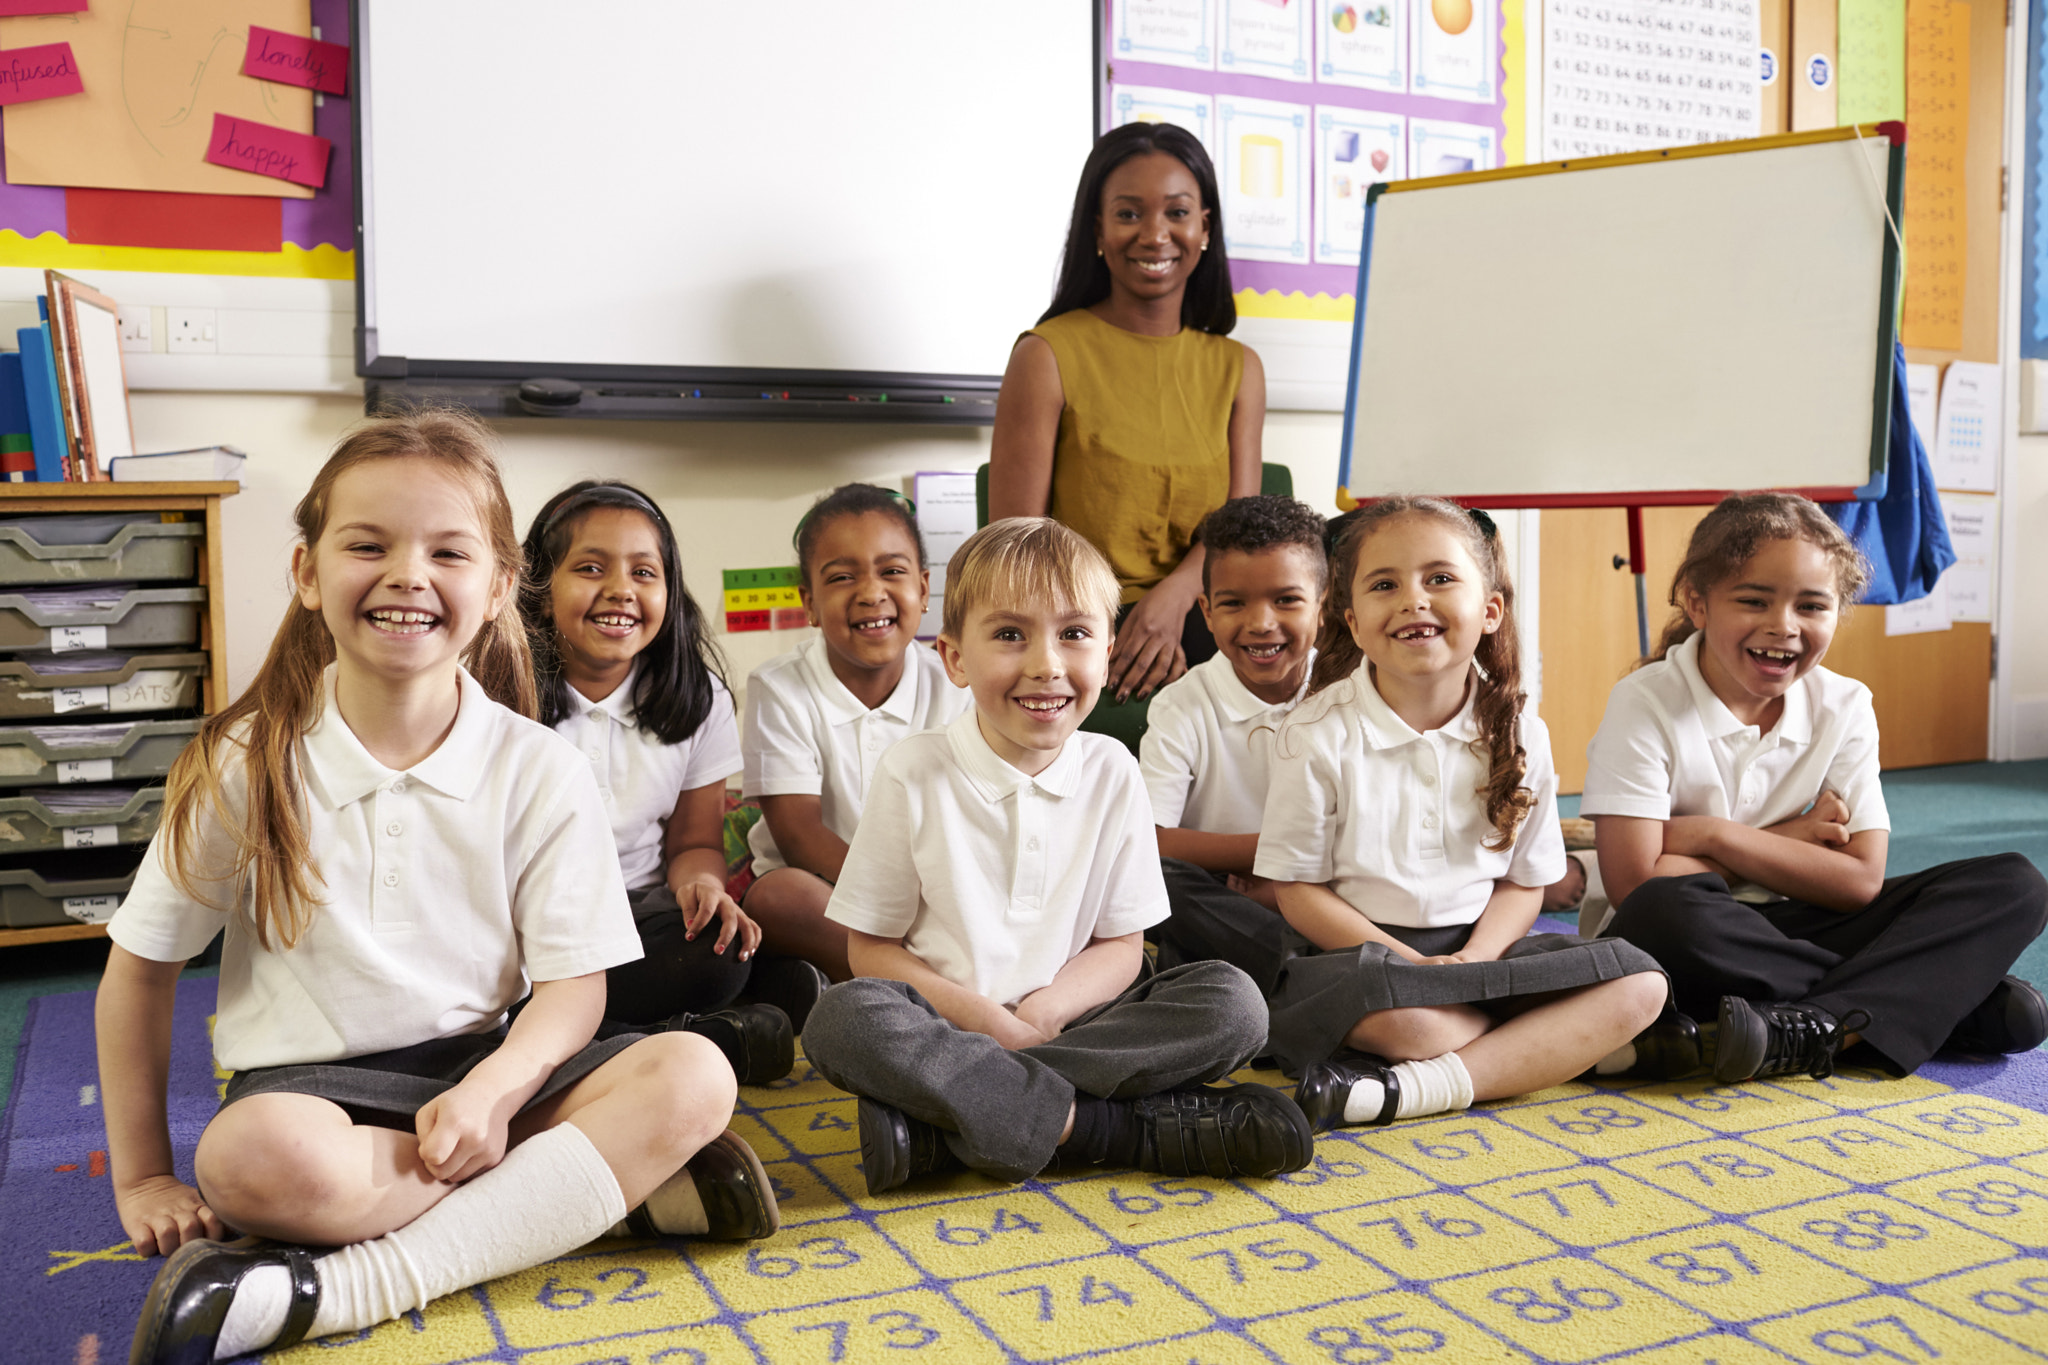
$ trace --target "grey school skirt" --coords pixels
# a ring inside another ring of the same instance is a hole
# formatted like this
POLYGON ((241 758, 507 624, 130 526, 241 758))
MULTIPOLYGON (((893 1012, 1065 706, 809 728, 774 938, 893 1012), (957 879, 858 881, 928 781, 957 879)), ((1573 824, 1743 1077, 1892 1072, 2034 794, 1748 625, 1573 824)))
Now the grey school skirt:
MULTIPOLYGON (((235 1072, 225 1086, 221 1108, 251 1096, 272 1093, 306 1094, 329 1100, 342 1108, 354 1123, 412 1131, 417 1110, 452 1088, 505 1041, 507 1029, 501 1027, 490 1032, 435 1039, 404 1048, 325 1063, 283 1066, 235 1072)), ((588 1044, 556 1068, 520 1112, 556 1096, 640 1039, 641 1034, 625 1033, 588 1044)))
MULTIPOLYGON (((1292 1076, 1337 1052, 1352 1027, 1367 1013, 1392 1008, 1470 1004, 1501 1017, 1520 1012, 1532 997, 1661 969, 1649 954, 1623 940, 1542 934, 1521 938, 1496 961, 1421 966, 1407 961, 1383 945, 1369 942, 1354 949, 1315 951, 1288 960, 1270 1002, 1269 1051, 1292 1076)), ((1426 957, 1457 952, 1469 938, 1474 925, 1421 928, 1382 925, 1378 928, 1426 957)))

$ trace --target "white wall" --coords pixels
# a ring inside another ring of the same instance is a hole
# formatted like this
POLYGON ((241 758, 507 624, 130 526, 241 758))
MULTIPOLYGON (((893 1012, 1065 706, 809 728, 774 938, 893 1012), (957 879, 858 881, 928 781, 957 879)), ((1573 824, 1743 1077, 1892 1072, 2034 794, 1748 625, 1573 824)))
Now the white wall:
MULTIPOLYGON (((987 428, 921 428, 857 425, 570 422, 535 419, 500 423, 508 490, 521 531, 548 496, 570 482, 587 477, 615 477, 636 483, 662 504, 678 531, 686 583, 717 624, 737 684, 752 668, 803 638, 799 632, 722 633, 721 570, 793 563, 789 537, 800 514, 820 493, 853 479, 899 486, 919 470, 971 471, 987 459, 987 428)), ((287 598, 284 582, 292 534, 290 510, 339 436, 361 417, 360 398, 322 395, 136 392, 131 399, 140 450, 167 450, 218 443, 238 446, 249 452, 243 491, 224 506, 229 685, 238 692, 259 667, 287 598)), ((1267 417, 1265 459, 1292 467, 1297 493, 1327 514, 1332 513, 1342 418, 1339 414, 1276 412, 1267 417)))
POLYGON ((1998 640, 1999 670, 2008 680, 2011 693, 2011 745, 2001 744, 2001 757, 2024 759, 2048 757, 2048 436, 2018 437, 2016 455, 2007 467, 2011 477, 2005 493, 2012 501, 2012 571, 2000 588, 2011 595, 2009 625, 1998 640))

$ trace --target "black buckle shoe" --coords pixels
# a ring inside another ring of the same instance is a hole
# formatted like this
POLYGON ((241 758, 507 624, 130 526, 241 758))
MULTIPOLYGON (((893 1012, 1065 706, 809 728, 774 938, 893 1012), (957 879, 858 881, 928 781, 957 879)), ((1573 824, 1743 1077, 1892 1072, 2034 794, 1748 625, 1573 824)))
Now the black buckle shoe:
POLYGON ((877 1100, 862 1097, 857 1100, 858 1126, 862 1169, 869 1195, 877 1195, 898 1187, 915 1177, 966 1169, 945 1142, 942 1130, 877 1100))
POLYGON ((795 1034, 788 1016, 774 1005, 754 1004, 705 1014, 678 1014, 669 1020, 668 1031, 685 1031, 701 1035, 716 1044, 728 1059, 740 1084, 760 1085, 787 1077, 793 1069, 795 1056, 795 1034))
POLYGON ((1714 1064, 1715 1081, 1725 1085, 1759 1078, 1803 1072, 1819 1080, 1830 1076, 1844 1036, 1869 1023, 1868 1015, 1856 1010, 1848 1019, 1838 1020, 1816 1005, 1792 1003, 1755 1003, 1733 996, 1722 997, 1714 1064))
POLYGON ((1295 1101, 1314 1134, 1327 1131, 1345 1123, 1344 1112, 1352 1086, 1360 1080, 1376 1080, 1384 1087, 1384 1101, 1377 1116, 1364 1122, 1375 1127, 1392 1123, 1398 1110, 1400 1095, 1399 1081, 1385 1058, 1345 1047, 1329 1058, 1305 1068, 1296 1090, 1295 1101))
POLYGON ((129 1365, 212 1365, 215 1346, 238 1285, 251 1269, 276 1265, 286 1269, 291 1279, 291 1296, 282 1332, 261 1350, 267 1352, 284 1350, 303 1340, 313 1321, 319 1303, 320 1286, 312 1255, 301 1247, 248 1238, 231 1244, 201 1239, 185 1243, 172 1252, 150 1286, 131 1346, 129 1365))
POLYGON ((2008 974, 1995 986, 1987 997, 1955 1026, 1944 1046, 1949 1049, 1984 1054, 2008 1054, 2032 1050, 2048 1040, 2048 999, 2030 982, 2008 974))
POLYGON ((1219 1178, 1241 1175, 1268 1177, 1304 1169, 1313 1158, 1313 1132, 1301 1109, 1289 1097, 1267 1086, 1248 1083, 1216 1088, 1197 1086, 1163 1092, 1130 1101, 1143 1133, 1137 1168, 1172 1175, 1204 1175, 1219 1178))
POLYGON ((1627 1075, 1661 1081, 1673 1080, 1691 1073, 1700 1067, 1703 1055, 1700 1032, 1694 1020, 1674 1009, 1667 1008, 1654 1022, 1633 1040, 1637 1059, 1626 1071, 1627 1075))
POLYGON ((825 973, 806 959, 783 956, 757 956, 746 988, 739 997, 741 1003, 769 1005, 781 1009, 788 1019, 794 1033, 801 1034, 812 1008, 831 983, 825 973))

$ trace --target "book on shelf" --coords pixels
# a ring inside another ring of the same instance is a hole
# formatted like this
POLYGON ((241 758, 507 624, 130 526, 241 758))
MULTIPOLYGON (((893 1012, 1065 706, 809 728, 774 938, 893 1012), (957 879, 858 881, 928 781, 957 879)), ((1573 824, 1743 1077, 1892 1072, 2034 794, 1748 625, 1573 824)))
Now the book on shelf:
POLYGON ((48 324, 19 328, 17 334, 22 366, 25 395, 37 481, 46 483, 66 481, 71 466, 68 433, 62 414, 62 400, 59 392, 48 324))
POLYGON ((110 462, 111 477, 116 481, 157 482, 195 481, 238 481, 247 454, 236 447, 219 445, 178 451, 117 457, 110 462))

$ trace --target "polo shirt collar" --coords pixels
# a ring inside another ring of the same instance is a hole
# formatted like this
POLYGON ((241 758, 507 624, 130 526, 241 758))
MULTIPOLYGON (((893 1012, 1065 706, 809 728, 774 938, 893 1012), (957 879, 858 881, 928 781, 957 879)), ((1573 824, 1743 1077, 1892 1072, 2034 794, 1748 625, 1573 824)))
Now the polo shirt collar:
POLYGON ((1241 723, 1270 715, 1285 714, 1295 708, 1306 694, 1315 659, 1315 650, 1311 648, 1301 684, 1292 698, 1281 704, 1268 703, 1251 692, 1237 674, 1228 657, 1220 652, 1197 668, 1210 672, 1211 691, 1221 712, 1233 723, 1241 723))
MULTIPOLYGON (((871 712, 845 685, 831 669, 828 647, 821 633, 803 646, 803 663, 829 724, 834 727, 867 716, 871 712)), ((919 647, 914 643, 905 651, 902 677, 881 705, 873 709, 907 725, 913 722, 919 683, 917 662, 909 652, 919 647)))
POLYGON ((1071 735, 1054 762, 1035 777, 1024 773, 996 755, 979 729, 977 709, 970 707, 946 726, 950 749, 973 788, 991 805, 1034 785, 1052 795, 1065 798, 1079 791, 1081 760, 1077 752, 1079 746, 1071 735))
MULTIPOLYGON (((1702 636, 1696 631, 1670 650, 1666 656, 1684 680, 1708 737, 1716 739, 1746 733, 1756 728, 1741 721, 1714 692, 1703 676, 1698 659, 1702 636)), ((1811 742, 1812 713, 1804 678, 1800 679, 1784 695, 1784 707, 1779 721, 1771 733, 1776 742, 1802 744, 1811 742)))
MULTIPOLYGON (((323 676, 324 705, 320 716, 302 740, 307 761, 303 767, 308 785, 331 810, 339 810, 371 794, 399 775, 373 757, 340 715, 335 697, 336 666, 330 663, 323 676)), ((448 735, 434 752, 407 772, 408 776, 458 800, 467 800, 478 784, 494 747, 493 704, 466 670, 458 669, 458 715, 448 735)))
POLYGON ((623 726, 631 727, 635 724, 636 708, 633 701, 637 672, 637 659, 621 684, 602 700, 592 701, 570 687, 579 711, 586 715, 596 712, 602 712, 623 726))
MULTIPOLYGON (((1377 690, 1369 664, 1362 664, 1347 680, 1354 689, 1361 722, 1369 743, 1376 749, 1391 749, 1419 740, 1424 736, 1411 727, 1386 703, 1377 690)), ((1473 715, 1478 675, 1476 669, 1469 673, 1465 700, 1459 711, 1440 729, 1449 738, 1469 743, 1480 737, 1473 715)))

